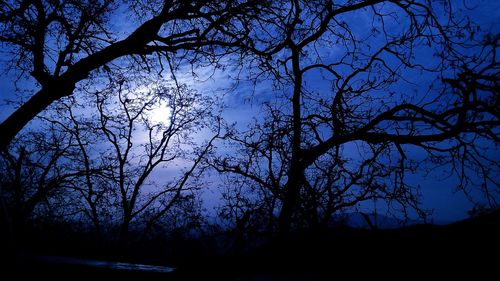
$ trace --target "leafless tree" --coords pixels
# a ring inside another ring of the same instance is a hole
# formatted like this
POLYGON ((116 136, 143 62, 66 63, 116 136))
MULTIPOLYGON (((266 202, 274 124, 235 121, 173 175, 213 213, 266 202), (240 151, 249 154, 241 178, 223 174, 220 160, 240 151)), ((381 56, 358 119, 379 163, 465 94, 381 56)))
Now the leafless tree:
POLYGON ((255 79, 272 79, 279 99, 270 112, 266 128, 257 126, 237 141, 243 144, 246 158, 240 163, 222 158, 215 161, 218 170, 242 176, 258 189, 263 189, 259 198, 272 194, 279 199, 277 206, 279 232, 287 233, 290 229, 304 224, 305 217, 310 225, 318 221, 318 212, 329 215, 340 207, 354 205, 363 200, 381 198, 405 210, 406 206, 418 209, 418 191, 407 184, 404 175, 418 168, 408 152, 417 151, 427 156, 427 168, 448 164, 461 180, 461 187, 473 183, 474 174, 483 181, 479 183, 491 204, 498 204, 498 163, 484 151, 498 146, 499 63, 496 55, 499 37, 491 34, 477 37, 479 28, 454 11, 458 4, 451 1, 313 1, 274 1, 268 9, 273 11, 255 20, 250 48, 256 54, 259 70, 255 79))
POLYGON ((80 176, 73 179, 68 187, 73 191, 71 195, 74 199, 72 203, 76 210, 72 220, 78 219, 76 215, 83 215, 83 225, 89 218, 97 238, 101 237, 103 226, 103 222, 110 222, 111 212, 109 209, 110 203, 109 199, 110 195, 110 189, 107 183, 109 180, 109 165, 100 161, 96 161, 96 156, 102 151, 95 149, 101 142, 101 138, 97 131, 93 125, 95 121, 89 120, 77 114, 78 111, 83 112, 89 109, 89 104, 84 105, 78 102, 73 98, 68 98, 66 101, 57 103, 58 107, 53 109, 47 114, 39 116, 41 120, 56 127, 59 131, 71 136, 71 141, 75 151, 73 155, 68 155, 66 161, 70 161, 79 172, 80 176))
POLYGON ((175 0, 157 1, 127 1, 123 3, 109 0, 103 1, 42 1, 9 0, 3 1, 0 10, 0 41, 4 49, 3 56, 7 57, 10 63, 7 67, 22 77, 27 73, 35 83, 34 92, 27 101, 20 104, 19 108, 0 124, 0 150, 4 150, 20 130, 37 115, 57 100, 72 95, 77 84, 82 80, 89 79, 99 71, 109 69, 111 64, 121 58, 132 58, 135 64, 139 64, 139 69, 147 71, 151 69, 148 58, 159 57, 160 71, 167 62, 172 69, 174 57, 192 63, 197 61, 216 63, 219 56, 233 52, 241 46, 249 31, 247 21, 259 13, 259 1, 179 1, 175 0), (123 22, 133 25, 134 21, 139 23, 135 26, 121 29, 112 23, 123 22), (120 35, 124 30, 128 34, 124 37, 120 35))
POLYGON ((82 175, 81 171, 75 170, 75 166, 67 160, 78 152, 73 145, 72 136, 62 132, 51 126, 43 132, 30 131, 23 137, 24 141, 8 152, 2 153, 1 162, 1 168, 2 180, 0 184, 2 189, 2 199, 5 205, 6 228, 11 228, 13 237, 23 237, 25 231, 28 224, 36 219, 49 216, 56 219, 71 215, 75 210, 70 203, 72 182, 82 175))
MULTIPOLYGON (((124 69, 141 70, 126 74, 133 75, 153 68, 161 72, 166 64, 172 76, 184 61, 194 65, 207 63, 215 67, 225 67, 232 59, 250 66, 239 74, 248 76, 254 82, 271 81, 274 87, 274 103, 270 105, 269 118, 243 135, 235 134, 232 139, 243 146, 244 154, 239 161, 229 156, 210 160, 216 170, 242 176, 239 187, 227 195, 239 202, 228 209, 243 227, 253 217, 246 210, 257 210, 268 221, 277 213, 279 233, 287 233, 295 226, 320 224, 339 209, 367 200, 380 198, 405 210, 407 206, 418 210, 418 192, 405 181, 405 175, 419 168, 410 152, 418 151, 428 156, 420 168, 443 166, 456 173, 464 190, 480 178, 480 185, 491 205, 496 203, 498 163, 486 153, 498 144, 498 34, 486 34, 455 10, 459 5, 456 1, 406 0, 358 0, 194 1, 128 1, 128 11, 140 16, 138 26, 122 39, 117 36, 118 30, 109 26, 119 8, 111 1, 94 2, 52 1, 5 1, 0 13, 0 39, 8 48, 13 68, 30 74, 39 85, 34 95, 0 125, 0 150, 5 149, 14 137, 31 119, 57 100, 72 95, 84 80, 99 89, 98 76, 115 77, 124 69), (259 195, 244 203, 246 187, 259 195), (223 55, 232 55, 228 61, 219 60, 223 55)), ((109 166, 114 167, 112 175, 123 211, 123 238, 141 205, 137 200, 139 192, 157 158, 164 155, 153 143, 144 146, 143 159, 146 165, 129 173, 125 172, 130 162, 134 122, 139 122, 152 97, 130 98, 120 96, 123 84, 116 78, 116 103, 126 114, 117 117, 105 110, 110 98, 97 95, 100 130, 112 147, 109 166), (128 181, 126 176, 133 175, 135 179, 128 181)), ((150 132, 158 130, 147 123, 143 126, 150 132)))
POLYGON ((284 120, 279 120, 278 112, 267 106, 270 118, 263 121, 256 121, 248 132, 240 135, 233 129, 227 129, 230 133, 227 140, 234 145, 231 153, 220 158, 216 152, 209 160, 210 165, 219 173, 230 175, 223 181, 223 198, 224 203, 219 212, 220 218, 234 223, 233 227, 240 227, 242 232, 269 233, 276 229, 275 220, 276 213, 280 205, 282 187, 286 182, 288 170, 288 159, 290 154, 289 137, 290 129, 282 125, 284 120))
POLYGON ((146 235, 159 226, 163 229, 173 229, 183 227, 199 218, 199 199, 196 192, 204 186, 198 181, 204 170, 202 159, 211 152, 215 140, 222 137, 221 120, 216 115, 214 100, 184 86, 175 85, 166 86, 159 82, 155 84, 141 84, 139 80, 131 81, 120 79, 116 82, 111 81, 101 90, 89 89, 78 98, 66 98, 58 102, 49 110, 38 117, 43 133, 34 133, 15 142, 20 148, 13 147, 2 156, 2 198, 7 204, 8 217, 17 234, 27 221, 37 215, 48 220, 59 218, 70 224, 81 223, 86 229, 90 224, 98 238, 103 234, 114 233, 114 225, 118 226, 119 240, 126 246, 132 227, 135 233, 146 235), (209 135, 208 139, 198 134, 209 135))
MULTIPOLYGON (((65 104, 63 112, 69 112, 71 123, 64 128, 73 135, 81 152, 80 154, 86 172, 98 168, 103 171, 97 177, 88 172, 77 189, 82 195, 87 206, 87 215, 93 222, 95 227, 99 227, 100 213, 98 209, 121 215, 119 222, 120 228, 120 238, 123 243, 127 243, 131 224, 140 225, 147 232, 164 217, 181 205, 184 200, 195 199, 192 195, 199 187, 194 180, 203 170, 201 160, 212 148, 212 143, 221 136, 219 120, 213 113, 213 101, 184 86, 177 87, 153 86, 141 90, 136 81, 119 81, 111 84, 102 92, 88 93, 94 97, 93 109, 86 106, 86 111, 81 111, 86 117, 77 117, 73 110, 79 108, 74 105, 65 104), (194 134, 203 130, 204 128, 213 134, 205 144, 193 141, 194 134), (165 116, 152 116, 159 105, 170 112, 162 111, 165 116), (95 140, 91 143, 83 143, 82 133, 91 135, 95 140)), ((59 125, 64 122, 56 121, 59 125)))

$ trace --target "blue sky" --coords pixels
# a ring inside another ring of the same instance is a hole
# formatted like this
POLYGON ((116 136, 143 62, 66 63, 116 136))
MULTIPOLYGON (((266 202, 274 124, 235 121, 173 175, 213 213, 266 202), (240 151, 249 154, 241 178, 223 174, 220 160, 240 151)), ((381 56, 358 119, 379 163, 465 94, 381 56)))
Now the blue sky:
MULTIPOLYGON (((271 83, 260 82, 254 89, 253 84, 243 81, 239 84, 236 90, 228 91, 233 85, 231 78, 237 72, 231 69, 223 70, 217 70, 212 74, 212 69, 196 69, 200 77, 194 80, 187 69, 181 68, 177 76, 181 82, 185 83, 204 94, 221 96, 226 106, 223 116, 229 122, 237 122, 237 127, 243 129, 256 118, 260 119, 263 113, 262 102, 276 100, 271 83)), ((473 206, 462 192, 454 192, 456 184, 456 179, 452 178, 445 180, 437 179, 436 175, 432 174, 428 177, 424 178, 422 174, 418 174, 409 176, 411 183, 422 186, 423 208, 434 209, 433 216, 435 222, 447 222, 467 217, 466 211, 473 206)), ((470 17, 472 21, 478 23, 483 31, 499 32, 500 26, 500 1, 492 0, 465 0, 456 2, 457 8, 456 13, 461 13, 470 17), (476 8, 472 11, 466 10, 460 10, 463 5, 476 8)), ((13 105, 7 104, 7 100, 17 100, 14 82, 17 74, 12 72, 0 75, 0 121, 5 119, 13 110, 13 105)), ((319 75, 312 73, 307 79, 314 89, 321 91, 329 88, 330 84, 319 75)), ((362 14, 354 14, 349 20, 362 22, 358 26, 361 33, 366 33, 366 26, 369 19, 362 14)), ((119 35, 125 32, 136 24, 121 20, 114 23, 119 35)), ((217 205, 217 199, 220 195, 216 192, 209 192, 204 196, 205 200, 209 201, 208 206, 217 205)), ((424 88, 430 79, 428 76, 412 76, 410 79, 424 88)), ((18 86, 25 91, 35 88, 31 80, 20 80, 18 86)), ((327 61, 330 56, 333 58, 338 55, 336 49, 322 49, 321 52, 327 61)), ((124 17, 118 14, 116 18, 120 19, 124 17)), ((473 192, 474 197, 480 194, 473 192)), ((204 138, 202 133, 200 139, 204 138)), ((417 150, 412 152, 418 154, 417 150)))

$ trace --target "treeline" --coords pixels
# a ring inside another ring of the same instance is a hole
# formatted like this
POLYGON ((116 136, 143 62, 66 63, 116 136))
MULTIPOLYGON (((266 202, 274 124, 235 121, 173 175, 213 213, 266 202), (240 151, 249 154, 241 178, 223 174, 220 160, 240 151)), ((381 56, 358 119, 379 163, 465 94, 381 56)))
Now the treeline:
POLYGON ((242 248, 240 242, 264 236, 285 236, 294 230, 327 228, 335 214, 362 209, 367 202, 386 212, 404 219, 427 216, 430 211, 422 209, 420 188, 408 178, 443 172, 443 177, 456 179, 457 188, 472 198, 478 189, 489 208, 498 207, 498 161, 499 91, 498 34, 483 30, 468 17, 475 12, 454 1, 315 1, 126 1, 4 1, 0 11, 0 39, 6 59, 5 71, 17 76, 13 90, 22 97, 13 101, 19 105, 0 125, 0 193, 3 226, 17 240, 33 222, 62 223, 98 237, 112 237, 121 245, 180 230, 191 235, 215 227, 235 235, 235 248, 242 248), (245 127, 234 123, 224 102, 227 95, 241 100, 234 107, 244 104, 242 95, 266 97, 255 104, 259 114, 245 127), (220 73, 226 74, 229 86, 223 91, 190 87, 191 82, 217 78, 220 73), (203 193, 216 189, 221 201, 215 210, 204 210, 203 193), (127 18, 128 28, 116 24, 127 18), (158 107, 168 110, 159 116, 158 107))

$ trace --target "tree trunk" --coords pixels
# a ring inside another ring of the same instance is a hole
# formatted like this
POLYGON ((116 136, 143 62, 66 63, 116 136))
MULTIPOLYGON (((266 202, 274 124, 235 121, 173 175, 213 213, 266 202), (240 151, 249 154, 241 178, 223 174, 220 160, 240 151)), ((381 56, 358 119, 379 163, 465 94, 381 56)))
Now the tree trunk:
POLYGON ((293 217, 299 204, 298 204, 300 193, 301 182, 300 178, 299 173, 304 172, 299 169, 295 168, 290 168, 290 176, 286 186, 286 191, 279 217, 278 233, 281 235, 285 235, 289 233, 291 229, 293 221, 293 217))
POLYGON ((293 220, 293 217, 298 205, 304 170, 301 161, 302 156, 301 145, 301 131, 302 127, 301 122, 301 99, 302 73, 300 67, 300 51, 296 46, 292 46, 292 62, 294 78, 294 85, 292 101, 293 107, 293 112, 292 121, 293 125, 292 152, 289 174, 282 206, 280 213, 278 234, 285 235, 290 232, 293 220))
POLYGON ((95 231, 95 236, 97 241, 100 240, 101 236, 101 227, 100 223, 99 218, 96 207, 94 206, 92 206, 92 220, 94 225, 95 231))
POLYGON ((129 231, 130 223, 131 219, 129 215, 125 215, 120 229, 119 240, 119 244, 121 248, 122 251, 125 252, 128 246, 129 240, 129 231))

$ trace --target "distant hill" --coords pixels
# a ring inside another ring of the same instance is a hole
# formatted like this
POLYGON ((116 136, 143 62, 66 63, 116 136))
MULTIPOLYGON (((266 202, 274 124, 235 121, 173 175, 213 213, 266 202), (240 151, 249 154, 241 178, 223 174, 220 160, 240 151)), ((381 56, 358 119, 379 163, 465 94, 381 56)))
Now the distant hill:
POLYGON ((389 229, 398 228, 406 226, 410 226, 423 223, 423 221, 413 220, 405 220, 380 214, 372 213, 368 213, 355 212, 339 215, 333 216, 329 226, 348 226, 353 228, 364 229, 389 229))

